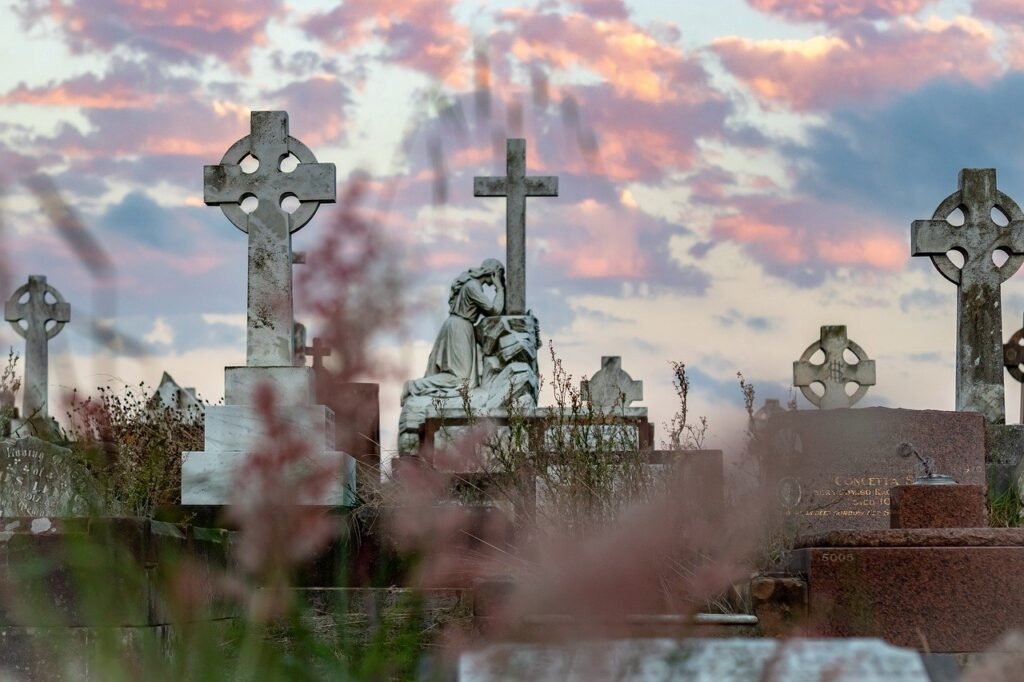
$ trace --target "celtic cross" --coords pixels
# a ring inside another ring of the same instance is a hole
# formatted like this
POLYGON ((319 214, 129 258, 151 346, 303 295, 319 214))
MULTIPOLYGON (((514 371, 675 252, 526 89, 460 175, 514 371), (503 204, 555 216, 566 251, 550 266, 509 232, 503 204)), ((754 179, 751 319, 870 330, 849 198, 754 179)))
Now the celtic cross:
POLYGON ((333 203, 336 195, 336 173, 334 164, 318 162, 308 147, 289 134, 287 113, 282 111, 252 111, 251 116, 251 133, 233 144, 224 155, 219 166, 204 166, 204 200, 206 204, 220 206, 227 219, 248 236, 247 366, 251 367, 288 366, 293 362, 293 316, 291 235, 310 221, 321 203, 333 203), (288 172, 281 163, 291 155, 298 159, 298 165, 288 172), (241 164, 247 156, 253 157, 258 165, 251 173, 241 164), (254 197, 258 204, 250 213, 243 210, 243 202, 254 197), (285 206, 289 198, 297 199, 298 206, 290 213, 285 206))
POLYGON ((915 220, 912 224, 911 246, 912 256, 927 256, 942 275, 957 286, 956 410, 980 412, 991 423, 1005 422, 1001 304, 1000 285, 1015 273, 1024 261, 1024 214, 1015 202, 996 187, 996 171, 992 169, 962 169, 959 175, 959 189, 941 202, 930 220, 915 220), (958 267, 947 255, 949 251, 958 251, 963 257, 963 267, 958 267), (959 208, 964 218, 962 226, 951 224, 950 217, 959 208), (1002 227, 992 218, 997 210, 1008 220, 1002 227), (992 258, 999 250, 1008 258, 998 266, 992 258))
POLYGON ((526 197, 558 197, 558 176, 526 176, 526 144, 524 139, 507 139, 506 177, 474 177, 474 197, 507 197, 506 208, 506 314, 511 315, 522 315, 526 313, 525 278, 525 249, 526 197))
POLYGON ((5 304, 5 318, 25 341, 24 387, 21 418, 25 419, 48 418, 47 404, 48 398, 48 341, 56 336, 70 319, 70 306, 56 289, 48 284, 45 276, 31 274, 27 283, 17 289, 5 304), (53 298, 52 302, 47 301, 47 295, 53 298), (50 321, 55 323, 48 328, 50 321))
POLYGON ((875 364, 858 344, 848 339, 846 326, 821 326, 820 339, 808 346, 799 359, 793 363, 794 386, 798 387, 809 402, 822 409, 850 407, 861 399, 875 382, 875 364), (812 364, 809 359, 820 349, 825 356, 823 364, 812 364), (824 385, 824 393, 820 397, 810 388, 814 382, 824 385), (856 357, 858 362, 849 363, 843 355, 848 348, 856 357), (859 386, 851 396, 846 393, 846 385, 851 382, 859 386))

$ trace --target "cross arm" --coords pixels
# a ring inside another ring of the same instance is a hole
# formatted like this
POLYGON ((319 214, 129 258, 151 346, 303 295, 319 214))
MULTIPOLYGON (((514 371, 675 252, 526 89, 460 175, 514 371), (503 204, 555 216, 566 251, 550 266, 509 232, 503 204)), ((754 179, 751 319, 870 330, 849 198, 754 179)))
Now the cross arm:
POLYGON ((526 194, 529 196, 554 197, 558 196, 558 176, 534 176, 526 178, 526 194))
POLYGON ((916 220, 912 222, 911 245, 912 256, 918 256, 944 254, 957 245, 952 227, 946 220, 916 220))
POLYGON ((794 361, 793 368, 794 386, 807 386, 815 382, 823 380, 823 374, 825 370, 825 365, 814 365, 806 361, 794 361))
POLYGON ((876 381, 875 360, 862 360, 853 365, 847 365, 844 373, 846 381, 852 381, 862 385, 875 385, 876 381))
POLYGON ((300 201, 334 202, 336 198, 336 166, 332 163, 299 163, 292 172, 282 175, 285 186, 281 191, 294 193, 300 201))
POLYGON ((474 196, 479 197, 485 197, 508 196, 508 184, 506 178, 494 176, 490 177, 478 177, 474 177, 474 196))
POLYGON ((204 165, 204 202, 208 205, 218 205, 224 203, 240 203, 242 195, 253 192, 254 184, 252 174, 243 173, 241 166, 236 164, 204 165))

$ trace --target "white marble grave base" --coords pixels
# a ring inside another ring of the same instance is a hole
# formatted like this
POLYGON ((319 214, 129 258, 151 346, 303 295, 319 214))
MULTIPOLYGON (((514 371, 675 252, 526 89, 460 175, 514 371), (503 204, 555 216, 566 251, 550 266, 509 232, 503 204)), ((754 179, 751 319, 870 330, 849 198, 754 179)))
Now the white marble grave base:
MULTIPOLYGON (((182 505, 229 505, 247 496, 260 494, 258 489, 246 490, 242 481, 236 474, 249 455, 248 451, 231 450, 184 452, 182 464, 182 505)), ((296 463, 289 471, 281 472, 283 476, 302 474, 311 465, 316 465, 318 459, 328 459, 331 464, 340 457, 340 472, 337 480, 329 487, 322 498, 307 497, 290 501, 295 504, 317 506, 355 506, 356 460, 348 454, 335 451, 323 451, 309 456, 305 462, 296 463)))
MULTIPOLYGON (((212 405, 206 407, 204 450, 211 451, 250 450, 262 444, 265 438, 265 417, 252 405, 212 405)), ((335 427, 333 411, 324 405, 306 405, 280 407, 275 409, 276 418, 286 423, 289 430, 303 435, 311 445, 311 449, 333 450, 335 446, 335 427)))
POLYGON ((312 367, 255 367, 237 366, 225 368, 225 405, 249 405, 254 404, 257 393, 256 389, 262 385, 268 385, 273 391, 275 405, 311 405, 316 403, 315 374, 312 367))

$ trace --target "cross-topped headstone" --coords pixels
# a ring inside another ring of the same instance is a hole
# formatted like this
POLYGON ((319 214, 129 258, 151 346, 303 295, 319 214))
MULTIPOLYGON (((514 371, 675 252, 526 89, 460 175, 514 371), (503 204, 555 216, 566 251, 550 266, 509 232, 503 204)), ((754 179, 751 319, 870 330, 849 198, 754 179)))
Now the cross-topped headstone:
POLYGON ((852 406, 866 394, 868 387, 875 384, 875 362, 869 359, 862 348, 848 338, 846 325, 820 327, 820 339, 808 346, 799 359, 793 363, 794 386, 798 387, 809 402, 822 409, 844 408, 852 406), (825 354, 824 363, 814 364, 809 360, 820 350, 825 354), (848 363, 844 356, 847 348, 857 357, 857 363, 848 363), (819 397, 810 387, 815 383, 824 385, 824 393, 819 397), (851 396, 846 393, 846 385, 851 382, 859 386, 851 396))
POLYGON ((511 315, 522 315, 526 313, 525 279, 525 252, 526 198, 531 196, 542 197, 558 196, 558 176, 526 176, 526 144, 524 139, 507 139, 506 177, 474 177, 474 197, 507 197, 506 208, 506 314, 511 315))
POLYGON ((323 358, 331 356, 332 351, 320 337, 314 337, 312 346, 307 346, 304 352, 312 358, 312 367, 315 371, 324 369, 323 358))
POLYGON ((589 400, 594 407, 603 411, 629 407, 632 402, 643 399, 643 382, 639 380, 633 380, 631 376, 621 368, 621 356, 602 356, 601 367, 589 380, 581 380, 581 392, 584 398, 589 400))
POLYGON ((70 306, 56 289, 48 284, 45 276, 31 274, 27 283, 18 288, 5 304, 5 318, 20 336, 26 339, 22 412, 22 419, 47 419, 48 381, 48 341, 56 336, 70 319, 70 306), (47 301, 48 294, 54 301, 47 301), (51 327, 46 326, 51 322, 55 322, 51 327))
POLYGON ((288 134, 288 113, 281 111, 252 111, 251 116, 251 133, 233 144, 223 156, 220 165, 204 167, 204 199, 206 204, 220 206, 226 217, 248 237, 247 365, 251 367, 288 366, 293 362, 292 234, 309 222, 321 203, 334 203, 336 195, 336 173, 334 164, 317 162, 312 152, 302 143, 288 134), (290 171, 282 170, 282 162, 292 154, 300 162, 290 171), (253 172, 246 172, 241 164, 250 155, 259 164, 253 172), (251 196, 257 200, 256 208, 247 214, 241 204, 251 196), (298 199, 298 207, 290 214, 283 205, 288 198, 298 199))
POLYGON ((912 224, 911 246, 912 256, 928 256, 941 275, 958 286, 956 402, 956 410, 980 412, 991 423, 1004 423, 1005 415, 1000 285, 1015 273, 1024 262, 1024 214, 1015 202, 996 188, 996 171, 992 169, 962 169, 959 175, 959 189, 941 202, 930 220, 915 220, 912 224), (957 250, 963 257, 963 267, 958 267, 946 254, 957 250), (957 227, 949 220, 958 208, 963 213, 963 224, 957 227), (1007 226, 1000 226, 992 217, 996 210, 1007 219, 1007 226), (1000 265, 996 265, 992 257, 998 251, 1009 257, 1000 265))

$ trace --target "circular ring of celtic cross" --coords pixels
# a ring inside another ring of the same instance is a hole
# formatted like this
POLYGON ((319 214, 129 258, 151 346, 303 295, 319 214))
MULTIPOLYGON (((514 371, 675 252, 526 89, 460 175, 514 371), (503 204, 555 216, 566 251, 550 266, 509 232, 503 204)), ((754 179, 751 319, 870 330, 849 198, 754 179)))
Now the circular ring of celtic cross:
MULTIPOLYGON (((950 214, 958 208, 963 212, 965 219, 965 225, 971 219, 969 207, 963 204, 961 191, 957 190, 942 201, 932 215, 932 220, 940 220, 947 221, 950 214)), ((1024 220, 1024 212, 1013 199, 1001 191, 996 190, 997 200, 993 205, 985 208, 990 213, 993 207, 998 209, 1007 217, 1010 222, 1024 220)), ((946 254, 932 254, 930 258, 934 266, 946 279, 955 284, 959 285, 961 280, 961 269, 954 264, 946 254)), ((1001 283, 1007 281, 1024 263, 1024 255, 1010 255, 1002 265, 998 266, 990 262, 992 266, 999 274, 1001 283)), ((991 220, 990 216, 986 214, 984 219, 991 220)))
POLYGON ((1020 329, 1012 335, 1010 339, 1004 346, 1004 363, 1008 371, 1016 381, 1024 383, 1024 371, 1021 367, 1024 362, 1024 329, 1020 329))
MULTIPOLYGON (((252 155, 251 135, 247 135, 233 143, 222 157, 220 165, 240 165, 242 160, 248 155, 252 155)), ((307 224, 314 216, 320 205, 320 201, 300 201, 300 206, 291 214, 290 232, 294 233, 307 224)), ((220 207, 226 218, 235 226, 244 233, 248 232, 248 214, 242 209, 240 204, 221 203, 220 207)), ((287 136, 287 150, 298 159, 300 163, 317 164, 317 158, 306 145, 292 136, 287 136)), ((279 166, 282 160, 288 157, 286 153, 276 160, 268 160, 256 159, 260 164, 273 162, 275 166, 279 166)))
MULTIPOLYGON (((32 282, 30 280, 16 289, 8 301, 8 303, 17 303, 22 296, 27 293, 32 282)), ((44 299, 46 294, 51 294, 54 298, 57 304, 66 304, 65 300, 59 292, 51 284, 47 283, 43 293, 44 299)), ((48 340, 54 338, 65 326, 65 322, 54 320, 55 324, 50 328, 46 330, 46 337, 48 340)), ((26 330, 17 322, 9 322, 22 339, 26 337, 26 330)))
MULTIPOLYGON (((816 365, 810 362, 810 358, 819 350, 824 351, 820 338, 810 345, 799 358, 799 362, 806 362, 814 368, 824 367, 828 360, 826 356, 826 362, 816 365)), ((798 386, 805 398, 816 407, 820 407, 824 394, 819 396, 808 386, 798 386)), ((848 339, 844 350, 849 349, 857 358, 859 363, 869 360, 865 351, 856 343, 848 339)), ((868 392, 869 386, 857 383, 858 388, 853 394, 847 396, 850 407, 858 401, 868 392)), ((825 385, 826 394, 829 389, 825 385)))

